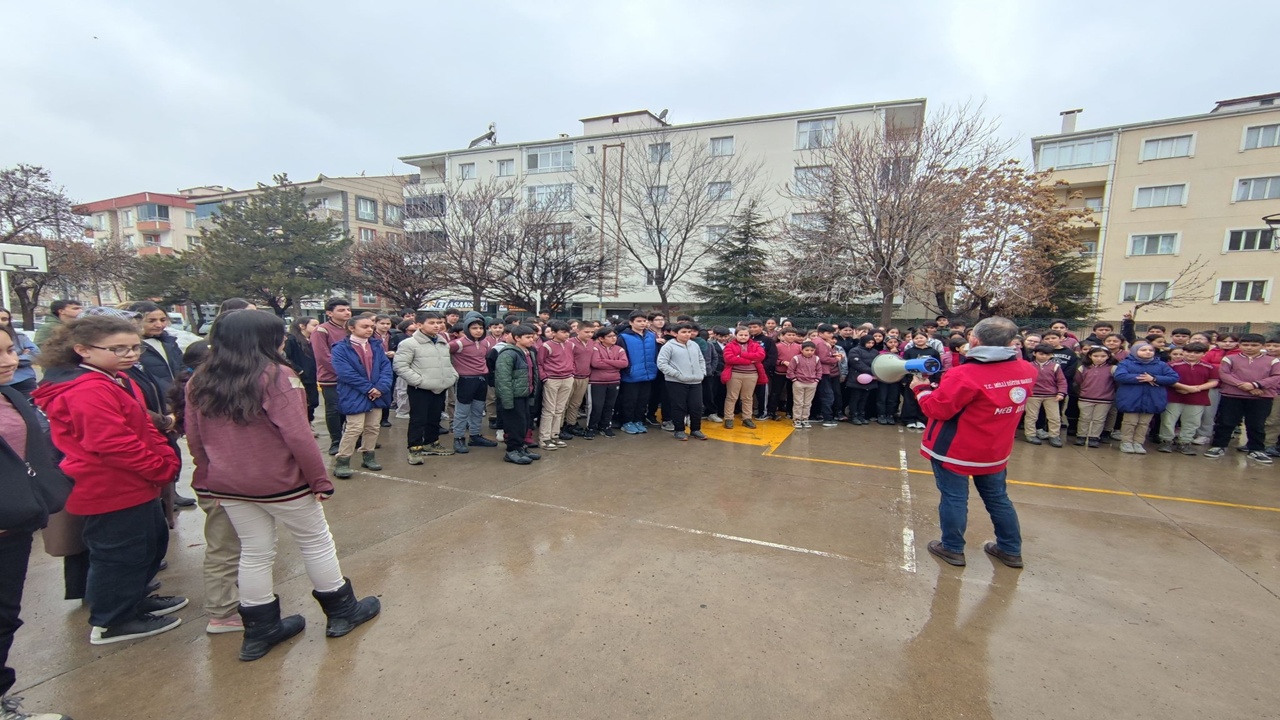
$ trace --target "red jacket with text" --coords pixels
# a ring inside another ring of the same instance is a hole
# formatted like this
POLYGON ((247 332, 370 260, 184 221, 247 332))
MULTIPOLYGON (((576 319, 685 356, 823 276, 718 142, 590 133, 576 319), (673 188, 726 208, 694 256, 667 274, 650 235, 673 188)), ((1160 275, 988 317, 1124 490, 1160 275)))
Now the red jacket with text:
POLYGON ((1035 366, 1019 357, 1017 351, 1009 348, 980 346, 970 351, 964 363, 947 371, 938 387, 922 386, 914 389, 920 408, 929 421, 922 440, 921 454, 928 459, 941 462, 946 469, 964 475, 985 475, 1004 471, 1012 451, 1016 427, 1022 422, 1026 400, 1030 397, 1037 375, 1035 366))

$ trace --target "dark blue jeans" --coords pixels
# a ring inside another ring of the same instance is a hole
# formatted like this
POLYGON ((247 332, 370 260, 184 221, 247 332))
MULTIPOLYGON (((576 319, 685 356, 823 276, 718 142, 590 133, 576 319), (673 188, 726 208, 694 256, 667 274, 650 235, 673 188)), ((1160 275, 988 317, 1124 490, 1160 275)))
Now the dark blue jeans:
POLYGON ((838 385, 839 377, 835 376, 833 381, 833 376, 823 376, 817 384, 815 396, 816 402, 811 413, 811 417, 818 416, 825 422, 834 421, 835 417, 834 407, 838 393, 838 385))
POLYGON ((159 499, 137 506, 99 515, 86 516, 82 538, 89 552, 89 570, 86 598, 90 607, 90 625, 108 628, 135 618, 138 613, 137 606, 147 595, 146 586, 155 576, 166 553, 169 539, 169 530, 159 499))
POLYGON ((6 695, 15 683, 15 671, 7 665, 8 656, 17 630, 22 624, 19 618, 21 602, 32 542, 32 532, 15 531, 0 536, 0 696, 6 695))
MULTIPOLYGON (((939 515, 942 533, 941 542, 944 548, 952 552, 963 553, 965 542, 964 537, 967 526, 967 512, 969 492, 969 477, 951 471, 935 460, 932 464, 937 486, 940 492, 939 515)), ((1021 542, 1020 527, 1016 511, 1008 497, 1006 487, 1006 470, 993 474, 972 476, 973 483, 984 503, 993 523, 997 545, 1001 550, 1014 555, 1021 555, 1021 542)))

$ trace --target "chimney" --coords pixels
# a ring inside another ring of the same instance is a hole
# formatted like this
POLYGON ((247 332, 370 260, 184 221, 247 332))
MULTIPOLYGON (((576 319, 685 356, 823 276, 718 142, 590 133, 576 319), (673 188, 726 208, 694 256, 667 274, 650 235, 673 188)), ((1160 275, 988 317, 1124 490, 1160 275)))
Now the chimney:
POLYGON ((1074 109, 1061 112, 1060 114, 1062 118, 1061 131, 1062 134, 1072 133, 1076 131, 1076 125, 1077 117, 1084 109, 1074 109))

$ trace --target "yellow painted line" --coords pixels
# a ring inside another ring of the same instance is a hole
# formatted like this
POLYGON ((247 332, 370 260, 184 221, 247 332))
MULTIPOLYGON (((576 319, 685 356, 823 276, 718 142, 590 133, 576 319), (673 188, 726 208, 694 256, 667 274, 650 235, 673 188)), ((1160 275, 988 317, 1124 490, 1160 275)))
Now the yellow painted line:
POLYGON ((735 420, 735 428, 726 430, 721 424, 704 422, 701 429, 710 439, 733 443, 777 448, 795 430, 789 421, 756 421, 756 429, 743 427, 740 420, 735 420))
MULTIPOLYGON (((1143 498, 1143 499, 1169 501, 1229 508, 1280 513, 1280 507, 1263 506, 1172 496, 1076 486, 1067 486, 1019 480, 1007 480, 1007 484, 1068 491, 1143 498)), ((776 454, 771 448, 763 456, 776 458, 845 466, 901 472, 901 468, 895 467, 834 460, 776 454)), ((933 476, 932 471, 908 469, 909 473, 933 476)))

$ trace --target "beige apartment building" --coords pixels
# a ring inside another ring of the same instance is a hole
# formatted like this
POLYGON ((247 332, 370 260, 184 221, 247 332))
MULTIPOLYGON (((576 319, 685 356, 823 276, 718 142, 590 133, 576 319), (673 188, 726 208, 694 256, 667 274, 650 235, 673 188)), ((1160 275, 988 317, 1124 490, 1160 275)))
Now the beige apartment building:
POLYGON ((1064 112, 1063 133, 1033 138, 1036 168, 1051 171, 1053 180, 1067 183, 1061 195, 1067 204, 1092 208, 1098 227, 1082 229, 1080 237, 1086 256, 1093 258, 1092 277, 1099 316, 1113 319, 1143 302, 1164 297, 1171 302, 1144 307, 1137 315, 1139 323, 1159 322, 1236 327, 1280 320, 1272 303, 1280 270, 1280 239, 1262 218, 1280 212, 1280 93, 1222 101, 1204 114, 1086 130, 1075 129, 1077 111, 1064 112), (1180 282, 1179 275, 1199 261, 1205 264, 1198 283, 1180 282))
POLYGON ((73 206, 73 212, 86 217, 86 237, 96 243, 114 240, 136 248, 139 255, 172 254, 186 250, 193 238, 198 235, 195 208, 190 197, 177 194, 143 192, 73 206))
MULTIPOLYGON (((447 211, 444 200, 449 189, 465 189, 467 183, 499 180, 512 184, 512 195, 529 202, 552 202, 569 220, 574 215, 590 224, 624 222, 601 210, 596 184, 602 176, 609 185, 622 155, 628 168, 669 160, 678 164, 681 147, 701 146, 700 158, 741 160, 742 165, 758 166, 750 189, 759 193, 763 214, 779 222, 807 222, 804 206, 790 190, 822 168, 806 167, 815 150, 831 143, 839 127, 917 129, 924 123, 925 99, 910 99, 682 124, 669 123, 666 110, 658 114, 645 110, 583 118, 578 132, 544 140, 498 144, 493 128, 469 147, 401 157, 402 161, 417 168, 419 174, 406 189, 406 232, 430 232, 438 215, 447 211), (592 173, 588 165, 603 169, 592 173)), ((655 308, 660 302, 653 273, 614 245, 608 249, 621 259, 619 272, 594 292, 578 298, 565 312, 580 317, 595 318, 639 308, 655 308)), ((707 218, 704 233, 723 233, 747 189, 710 176, 704 191, 719 200, 720 214, 707 218)), ((698 299, 689 286, 702 280, 697 269, 672 288, 672 312, 696 311, 698 299)), ((650 190, 664 201, 669 189, 662 184, 650 190)), ((922 313, 920 308, 903 308, 899 297, 899 314, 922 313)), ((593 243, 607 233, 595 230, 593 243)), ((879 303, 879 297, 868 297, 866 302, 879 303)))
MULTIPOLYGON (((397 236, 403 232, 403 187, 410 177, 401 175, 330 177, 321 174, 315 180, 293 183, 302 189, 307 200, 315 204, 312 214, 319 218, 330 218, 338 221, 343 231, 356 242, 369 242, 383 236, 397 236)), ((211 226, 220 205, 243 200, 259 192, 258 188, 237 191, 225 188, 214 188, 222 191, 210 193, 208 188, 193 188, 181 191, 191 203, 195 237, 190 244, 199 244, 198 229, 211 226)), ((368 310, 393 309, 387 301, 375 293, 356 288, 351 290, 355 309, 368 310)), ((302 310, 312 315, 323 309, 323 297, 302 300, 302 310)))

